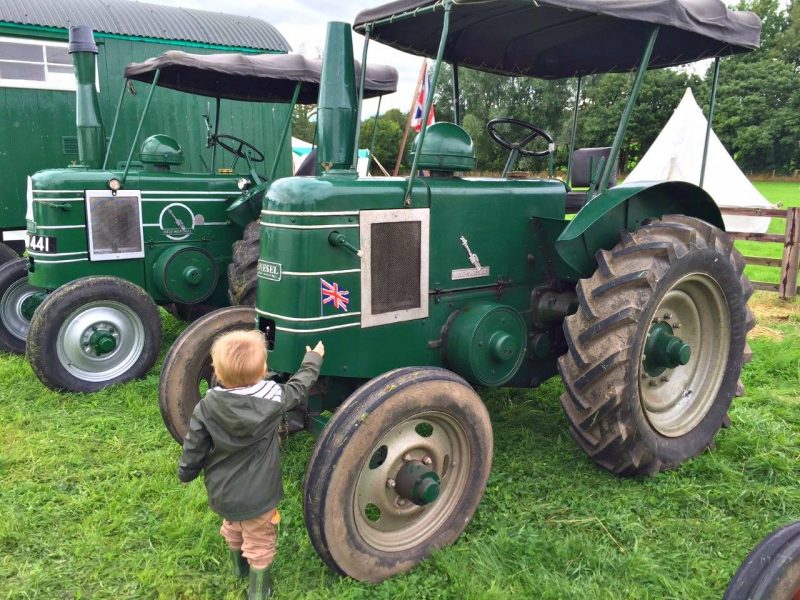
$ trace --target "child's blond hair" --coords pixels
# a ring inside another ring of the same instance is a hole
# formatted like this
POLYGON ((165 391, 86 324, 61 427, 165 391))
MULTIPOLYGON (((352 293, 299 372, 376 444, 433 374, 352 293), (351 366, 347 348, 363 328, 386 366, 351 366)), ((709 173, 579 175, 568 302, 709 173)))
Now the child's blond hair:
POLYGON ((214 341, 211 350, 212 363, 218 380, 227 388, 236 388, 250 386, 260 381, 266 374, 267 367, 266 358, 266 347, 263 333, 257 330, 238 330, 223 334, 214 341))

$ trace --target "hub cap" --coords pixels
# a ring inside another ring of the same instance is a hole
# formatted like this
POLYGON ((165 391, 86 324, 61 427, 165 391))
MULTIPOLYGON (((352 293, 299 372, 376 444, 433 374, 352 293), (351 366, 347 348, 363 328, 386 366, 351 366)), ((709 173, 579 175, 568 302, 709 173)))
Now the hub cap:
POLYGON ((0 299, 0 318, 4 327, 15 337, 21 340, 26 340, 32 314, 30 308, 32 303, 41 292, 28 284, 26 277, 16 281, 10 285, 0 299))
POLYGON ((668 437, 679 437, 694 429, 705 416, 712 405, 721 385, 729 353, 731 332, 729 311, 721 288, 710 276, 698 273, 687 276, 680 280, 665 294, 653 316, 654 321, 640 357, 639 390, 645 414, 652 426, 661 434, 668 437))
POLYGON ((82 306, 68 317, 59 330, 56 345, 57 355, 63 367, 72 375, 83 380, 93 382, 107 381, 123 374, 133 366, 140 356, 144 347, 145 337, 144 326, 138 315, 129 307, 121 303, 110 301, 99 301, 82 306))
POLYGON ((437 411, 427 411, 402 421, 385 434, 369 453, 358 477, 354 493, 355 522, 359 532, 366 542, 380 550, 394 552, 413 547, 427 539, 452 515, 452 511, 465 490, 469 466, 470 455, 467 437, 461 425, 451 416, 437 411))

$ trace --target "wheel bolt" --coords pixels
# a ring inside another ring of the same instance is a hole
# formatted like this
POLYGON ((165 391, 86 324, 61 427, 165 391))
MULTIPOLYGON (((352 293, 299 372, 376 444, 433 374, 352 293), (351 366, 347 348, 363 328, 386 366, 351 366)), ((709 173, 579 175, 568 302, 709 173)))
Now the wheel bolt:
POLYGON ((432 460, 429 456, 425 456, 422 460, 423 464, 428 465, 432 464, 432 460))
POLYGON ((676 322, 672 324, 673 329, 679 329, 681 326, 682 325, 678 322, 676 322))
POLYGON ((411 462, 413 459, 412 455, 410 453, 406 453, 403 457, 403 460, 406 462, 411 462))
POLYGON ((655 387, 659 384, 658 383, 655 379, 651 379, 649 382, 649 386, 651 387, 655 387))
POLYGON ((669 381, 669 377, 665 375, 660 378, 661 382, 663 382, 665 383, 669 381))
POLYGON ((398 498, 397 502, 398 506, 405 506, 407 501, 406 500, 402 498, 398 498))
POLYGON ((396 482, 394 479, 388 478, 386 482, 387 487, 394 488, 395 488, 396 484, 396 482))
POLYGON ((668 320, 672 318, 672 317, 671 313, 667 312, 665 314, 664 312, 663 318, 664 320, 668 320))

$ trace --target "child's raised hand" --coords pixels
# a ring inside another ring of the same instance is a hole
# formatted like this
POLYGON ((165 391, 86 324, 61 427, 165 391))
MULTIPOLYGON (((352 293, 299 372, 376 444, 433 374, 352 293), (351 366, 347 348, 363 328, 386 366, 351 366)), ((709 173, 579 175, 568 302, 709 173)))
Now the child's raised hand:
POLYGON ((325 350, 324 345, 320 340, 312 350, 310 346, 306 346, 306 352, 311 352, 311 351, 315 352, 321 356, 319 357, 324 357, 325 350))

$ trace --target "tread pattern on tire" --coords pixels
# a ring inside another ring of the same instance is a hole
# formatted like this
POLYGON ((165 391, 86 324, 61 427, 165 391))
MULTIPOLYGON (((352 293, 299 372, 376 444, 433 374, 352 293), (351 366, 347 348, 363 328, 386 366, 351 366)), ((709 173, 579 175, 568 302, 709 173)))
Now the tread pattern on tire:
POLYGON ((228 267, 228 295, 231 305, 256 306, 257 272, 260 249, 260 221, 254 221, 245 228, 242 240, 234 242, 232 249, 232 260, 228 267))
MULTIPOLYGON (((744 272, 745 263, 729 237, 716 228, 700 220, 680 215, 670 215, 653 221, 634 232, 624 232, 621 242, 611 251, 601 250, 596 256, 598 268, 591 278, 580 280, 577 286, 579 310, 564 321, 564 331, 569 351, 557 361, 566 389, 561 398, 561 404, 571 424, 571 432, 576 441, 592 460, 607 470, 618 475, 650 474, 677 466, 659 459, 638 437, 629 407, 623 400, 632 351, 631 341, 641 315, 653 296, 658 282, 675 262, 693 250, 710 249, 727 258, 738 277, 742 296, 746 302, 754 291, 744 272)), ((756 322, 748 306, 745 331, 749 331, 756 322)))

